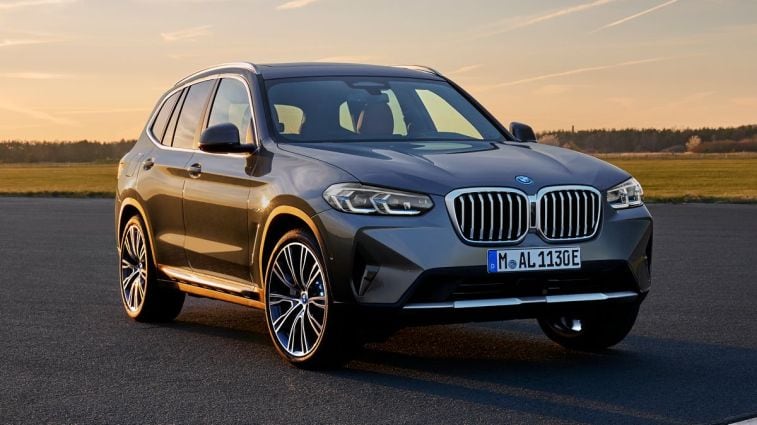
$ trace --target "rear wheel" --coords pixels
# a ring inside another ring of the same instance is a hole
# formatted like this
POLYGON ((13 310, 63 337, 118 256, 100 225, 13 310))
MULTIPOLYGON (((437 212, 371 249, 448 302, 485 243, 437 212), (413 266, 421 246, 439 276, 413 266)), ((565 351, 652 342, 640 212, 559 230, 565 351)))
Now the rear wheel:
POLYGON ((589 311, 572 314, 564 313, 542 317, 538 319, 539 324, 546 335, 555 342, 566 348, 584 351, 599 351, 610 347, 622 341, 630 331, 635 323, 639 308, 639 303, 627 303, 602 306, 589 311))
POLYGON ((120 260, 120 289, 121 297, 125 311, 129 317, 139 321, 169 321, 174 319, 181 311, 185 298, 185 294, 175 289, 162 286, 156 281, 156 270, 152 258, 152 252, 142 219, 138 216, 132 216, 126 224, 122 233, 119 252, 120 260))
POLYGON ((267 269, 265 305, 268 330, 276 349, 283 358, 295 365, 303 367, 312 367, 334 365, 346 359, 349 345, 344 330, 340 312, 334 308, 326 272, 319 246, 310 234, 301 230, 292 230, 282 236, 272 252, 267 269))

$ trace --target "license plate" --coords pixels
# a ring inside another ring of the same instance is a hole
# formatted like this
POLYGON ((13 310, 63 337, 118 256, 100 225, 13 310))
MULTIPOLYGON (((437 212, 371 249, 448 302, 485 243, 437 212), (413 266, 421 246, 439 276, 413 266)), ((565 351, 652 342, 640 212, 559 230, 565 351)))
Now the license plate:
POLYGON ((530 271, 553 270, 580 269, 581 265, 580 247, 562 247, 560 248, 538 248, 516 249, 488 250, 487 262, 488 266, 488 273, 530 271))

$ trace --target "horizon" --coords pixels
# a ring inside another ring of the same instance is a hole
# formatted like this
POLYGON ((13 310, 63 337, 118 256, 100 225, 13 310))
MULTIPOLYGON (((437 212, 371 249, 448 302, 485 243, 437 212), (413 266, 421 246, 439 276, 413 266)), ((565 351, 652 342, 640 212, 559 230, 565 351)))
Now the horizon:
POLYGON ((746 0, 578 0, 557 3, 544 0, 529 2, 484 0, 471 7, 452 0, 421 0, 402 4, 401 14, 393 4, 372 5, 369 14, 365 4, 343 0, 260 0, 253 3, 237 0, 128 0, 101 2, 90 0, 0 0, 0 138, 4 141, 112 141, 137 139, 160 95, 185 76, 218 63, 245 60, 262 63, 279 62, 324 61, 390 64, 421 64, 434 67, 469 91, 506 126, 510 121, 527 122, 539 133, 592 130, 692 129, 749 126, 757 120, 757 57, 757 2, 746 0))

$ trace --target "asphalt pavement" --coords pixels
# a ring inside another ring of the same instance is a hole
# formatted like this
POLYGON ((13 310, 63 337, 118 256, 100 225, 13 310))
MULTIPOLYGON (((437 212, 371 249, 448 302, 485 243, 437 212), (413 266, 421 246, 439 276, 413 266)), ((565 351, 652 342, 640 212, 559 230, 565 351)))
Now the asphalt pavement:
POLYGON ((282 363, 271 346, 261 312, 215 301, 190 297, 176 323, 162 325, 139 324, 128 319, 122 311, 118 290, 112 199, 44 199, 0 198, 0 423, 279 423, 659 423, 663 424, 726 423, 757 414, 757 205, 651 205, 655 220, 653 286, 631 335, 614 349, 597 355, 566 351, 545 338, 534 321, 498 322, 405 329, 383 344, 371 344, 343 369, 317 372, 299 370, 282 363))

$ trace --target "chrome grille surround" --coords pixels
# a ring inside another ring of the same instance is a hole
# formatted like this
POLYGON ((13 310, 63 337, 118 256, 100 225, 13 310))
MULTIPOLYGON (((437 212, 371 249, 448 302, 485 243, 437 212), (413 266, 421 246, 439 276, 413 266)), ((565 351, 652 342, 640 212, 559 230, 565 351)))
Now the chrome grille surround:
POLYGON ((565 242, 585 240, 593 238, 596 234, 600 226, 603 205, 602 201, 603 197, 600 191, 590 186, 574 185, 556 186, 542 188, 536 195, 536 229, 543 240, 550 242, 565 242))
POLYGON ((476 187, 455 190, 446 195, 445 201, 455 229, 460 237, 466 242, 476 244, 517 244, 525 238, 531 227, 531 203, 528 196, 523 192, 514 188, 500 187, 476 187), (507 215, 503 214, 507 210, 507 215))

